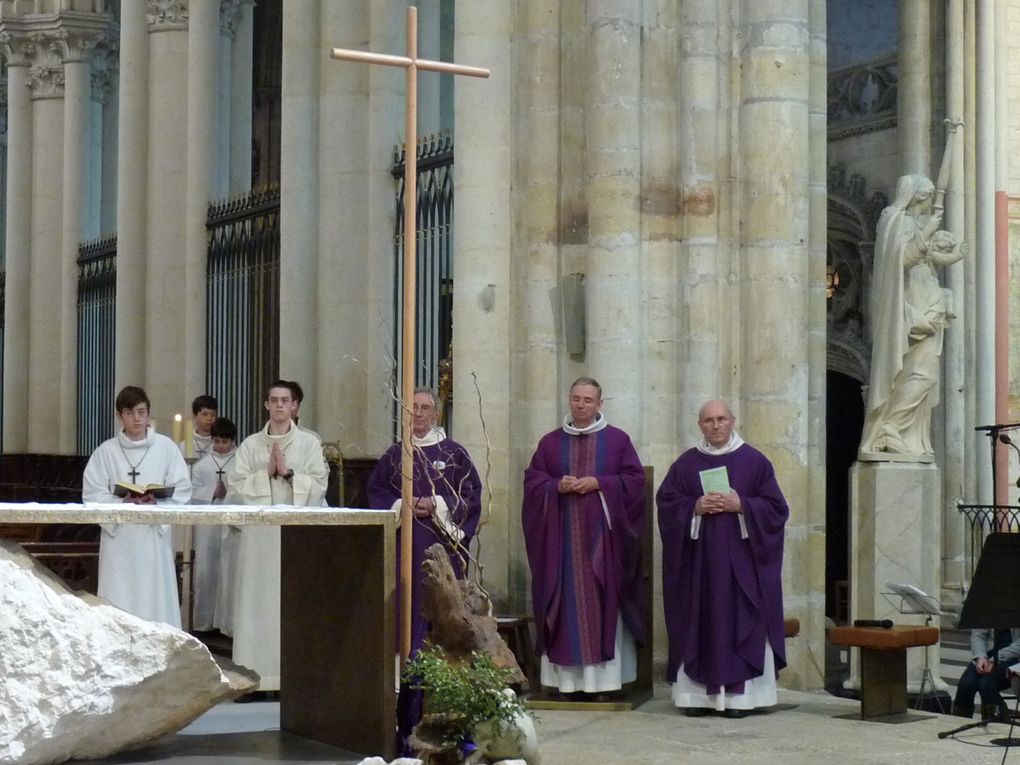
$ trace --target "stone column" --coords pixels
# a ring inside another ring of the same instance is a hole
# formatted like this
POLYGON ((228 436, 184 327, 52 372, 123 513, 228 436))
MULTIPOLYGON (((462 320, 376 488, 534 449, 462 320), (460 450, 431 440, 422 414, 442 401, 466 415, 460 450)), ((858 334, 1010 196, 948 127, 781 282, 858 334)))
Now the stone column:
POLYGON ((191 0, 187 42, 187 150, 186 158, 187 178, 183 205, 185 233, 183 378, 179 401, 182 408, 206 389, 206 293, 207 233, 206 226, 208 206, 214 195, 216 172, 217 104, 219 72, 220 0, 191 0))
MULTIPOLYGON (((965 569, 963 524, 955 505, 956 498, 967 496, 965 488, 968 469, 967 450, 962 448, 946 448, 944 457, 942 495, 943 500, 942 571, 942 589, 951 591, 953 600, 960 599, 965 569)), ((945 415, 945 443, 951 445, 967 444, 965 386, 965 339, 968 328, 969 311, 956 310, 957 317, 945 335, 943 356, 944 382, 941 389, 945 415)), ((949 0, 946 12, 946 114, 962 119, 964 114, 964 0, 949 0)), ((952 157, 951 182, 946 198, 946 214, 942 225, 960 237, 966 236, 964 195, 968 185, 964 173, 965 143, 959 139, 952 157)), ((965 305, 966 292, 963 261, 946 268, 946 285, 952 291, 958 306, 965 305)), ((973 130, 964 125, 964 134, 973 130)))
POLYGON ((486 567, 486 586, 496 603, 506 603, 511 559, 511 549, 517 551, 520 501, 512 501, 512 487, 520 483, 519 473, 510 465, 509 436, 512 397, 505 394, 509 387, 511 361, 509 344, 511 275, 511 139, 512 5, 498 0, 470 0, 456 4, 455 58, 459 63, 490 68, 492 76, 487 80, 459 77, 455 85, 456 145, 455 186, 457 195, 454 240, 456 287, 454 297, 454 374, 456 438, 469 450, 481 474, 489 473, 483 507, 492 510, 481 533, 483 562, 486 567), (482 300, 482 292, 493 284, 491 305, 482 300))
MULTIPOLYGON (((60 341, 59 452, 69 454, 76 452, 77 389, 77 260, 79 244, 89 235, 90 189, 88 172, 91 165, 92 135, 92 91, 90 58, 98 37, 72 30, 64 62, 63 145, 62 245, 60 251, 61 318, 60 341)), ((52 294, 53 282, 43 287, 52 294)))
POLYGON ((119 67, 119 45, 109 39, 103 47, 103 69, 94 80, 94 97, 102 97, 100 127, 100 139, 101 155, 99 173, 101 179, 99 191, 100 198, 98 228, 99 235, 110 234, 117 232, 118 147, 119 105, 120 100, 118 82, 120 74, 119 67))
MULTIPOLYGON (((189 11, 181 6, 150 2, 148 17, 149 30, 147 107, 149 116, 146 161, 147 172, 146 205, 143 209, 146 215, 144 313, 147 318, 144 341, 144 382, 156 418, 166 424, 175 412, 183 412, 191 392, 185 390, 185 369, 196 362, 185 357, 192 349, 186 315, 196 298, 191 294, 195 288, 189 266, 192 256, 187 232, 191 221, 192 200, 188 200, 189 135, 189 11)), ((218 19, 212 16, 213 33, 218 30, 218 19)))
POLYGON ((680 402, 676 417, 675 442, 690 445, 700 434, 696 425, 698 408, 707 400, 732 394, 732 381, 726 370, 733 368, 728 360, 730 319, 718 310, 721 304, 731 305, 729 280, 735 198, 731 179, 718 159, 728 152, 732 119, 729 108, 728 65, 720 44, 732 34, 727 24, 728 17, 715 0, 700 0, 683 4, 678 25, 683 32, 680 38, 679 64, 676 72, 679 103, 677 131, 679 184, 676 208, 680 216, 677 319, 673 330, 677 337, 678 379, 670 387, 680 402))
POLYGON ((809 329, 808 345, 807 460, 808 484, 807 502, 798 514, 796 531, 804 534, 804 541, 790 545, 799 547, 793 570, 809 570, 812 584, 795 594, 805 604, 801 612, 802 628, 807 639, 805 648, 791 653, 800 674, 802 687, 818 687, 823 680, 815 667, 815 657, 825 651, 825 588, 813 583, 825 581, 826 561, 826 439, 827 315, 825 281, 828 230, 827 147, 827 116, 828 100, 826 3, 810 2, 808 8, 809 103, 808 108, 809 161, 808 290, 807 318, 809 329))
POLYGON ((919 173, 929 176, 933 172, 931 162, 931 88, 930 73, 931 61, 930 6, 928 0, 903 0, 899 3, 898 90, 897 116, 900 162, 900 174, 919 173))
POLYGON ((28 329, 30 352, 28 357, 29 385, 27 403, 31 416, 28 420, 28 452, 48 453, 59 452, 62 431, 61 420, 63 410, 60 401, 64 347, 61 336, 65 315, 63 302, 68 296, 63 284, 65 274, 62 268, 62 217, 63 151, 64 132, 62 103, 63 73, 59 58, 49 45, 43 44, 39 48, 47 51, 45 61, 35 60, 28 79, 32 94, 32 194, 28 329), (54 288, 57 284, 57 300, 54 306, 54 288), (45 348, 59 351, 41 352, 45 348))
MULTIPOLYGON (((970 256, 974 261, 976 290, 974 308, 975 367, 977 371, 975 383, 974 416, 976 426, 995 423, 995 256, 996 212, 995 183, 996 179, 995 60, 995 0, 978 0, 976 4, 976 67, 979 74, 976 83, 977 96, 976 111, 976 240, 970 256)), ((979 490, 973 501, 984 503, 993 501, 993 489, 987 456, 975 466, 979 490)), ((972 450, 975 455, 989 455, 987 434, 975 432, 972 436, 972 450)))
POLYGON ((29 391, 29 323, 32 222, 32 111, 27 81, 30 61, 27 40, 21 35, 6 35, 0 40, 7 65, 7 152, 5 257, 6 279, 5 287, 3 447, 5 452, 15 453, 28 451, 29 391))
POLYGON ((148 321, 146 302, 147 196, 149 173, 148 153, 149 141, 149 40, 146 3, 124 3, 121 8, 118 118, 116 227, 118 239, 116 282, 116 391, 128 384, 140 385, 145 383, 146 338, 148 321))
POLYGON ((641 156, 642 34, 640 5, 627 0, 591 0, 587 5, 588 49, 586 123, 585 131, 588 197, 588 245, 586 271, 587 371, 601 381, 609 398, 606 411, 612 422, 625 429, 636 443, 642 442, 640 409, 644 387, 641 349, 643 333, 641 302, 643 269, 641 254, 641 156))
POLYGON ((229 148, 230 161, 228 191, 231 196, 251 189, 252 163, 252 92, 253 32, 253 14, 254 0, 241 0, 238 17, 234 26, 230 49, 230 113, 228 123, 230 127, 229 148))
MULTIPOLYGON (((334 42, 322 39, 320 26, 322 6, 319 0, 312 0, 302 4, 283 5, 283 45, 281 153, 281 193, 280 336, 287 339, 280 347, 280 374, 305 384, 316 379, 318 364, 316 305, 318 271, 320 219, 337 213, 322 202, 319 184, 320 88, 320 66, 336 65, 327 58, 326 45, 334 42)), ((314 401, 302 407, 302 415, 314 422, 314 401)))
POLYGON ((810 2, 785 3, 781 12, 775 4, 744 0, 741 5, 739 34, 740 48, 739 144, 740 158, 740 260, 736 267, 740 298, 727 304, 726 311, 739 318, 740 431, 772 460, 791 508, 784 562, 784 605, 788 613, 808 620, 809 628, 797 644, 789 646, 789 670, 784 682, 795 687, 817 687, 822 681, 819 664, 810 657, 823 655, 824 643, 821 621, 808 619, 822 608, 823 596, 814 583, 824 581, 824 505, 813 506, 809 471, 818 464, 809 459, 810 425, 821 421, 812 392, 821 389, 811 375, 824 374, 824 369, 811 369, 812 351, 809 333, 813 302, 821 298, 821 281, 811 283, 820 270, 811 260, 825 255, 811 247, 812 172, 812 143, 826 138, 811 131, 809 106, 811 102, 811 51, 810 2))
MULTIPOLYGON (((531 0, 520 4, 516 21, 522 53, 514 93, 517 117, 510 140, 520 148, 511 184, 512 233, 507 243, 510 253, 508 283, 492 285, 496 302, 505 317, 511 367, 503 372, 518 404, 508 425, 510 446, 507 494, 511 517, 510 556, 517 564, 510 569, 510 608, 528 612, 528 567, 520 528, 521 482, 508 479, 526 466, 541 435, 556 427, 566 396, 561 358, 568 354, 559 347, 564 322, 560 285, 562 247, 581 248, 587 237, 587 219, 582 182, 561 186, 561 172, 566 185, 576 165, 570 160, 583 150, 575 139, 583 119, 578 89, 561 87, 572 74, 571 63, 584 54, 568 13, 571 4, 563 4, 563 21, 548 0, 531 0), (520 329, 509 333, 509 325, 520 329)), ((457 110, 458 135, 482 129, 488 102, 464 114, 457 110)), ((467 360, 472 350, 455 336, 456 356, 467 360)), ((482 171, 463 164, 457 155, 459 179, 482 171)), ((581 269, 562 265, 564 275, 581 269)), ((458 185, 458 209, 463 196, 458 185)), ((465 295, 465 303, 478 295, 465 295)), ((482 176, 470 182, 481 185, 482 176)), ((475 102, 465 99, 464 108, 475 102)))

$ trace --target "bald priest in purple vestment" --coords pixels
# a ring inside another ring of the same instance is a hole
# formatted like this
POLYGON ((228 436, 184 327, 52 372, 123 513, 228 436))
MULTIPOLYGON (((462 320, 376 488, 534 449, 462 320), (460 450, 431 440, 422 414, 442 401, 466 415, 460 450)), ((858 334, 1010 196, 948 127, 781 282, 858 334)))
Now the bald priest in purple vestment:
MULTIPOLYGON (((448 437, 437 424, 440 403, 432 390, 425 388, 414 392, 412 416, 413 478, 412 622, 411 635, 412 654, 422 647, 429 626, 421 613, 423 595, 421 569, 426 549, 436 543, 443 544, 449 551, 454 571, 459 578, 466 574, 467 550, 478 525, 481 512, 481 484, 476 470, 466 450, 448 437)), ((401 443, 395 443, 383 454, 370 476, 367 490, 370 507, 401 509, 401 443)), ((399 540, 403 530, 398 530, 397 550, 401 550, 399 540)))
POLYGON ((542 438, 525 474, 522 516, 525 540, 532 578, 533 606, 541 665, 541 684, 566 693, 610 693, 636 678, 636 642, 643 641, 643 588, 639 544, 644 522, 644 469, 628 435, 607 423, 602 413, 602 389, 594 379, 582 377, 571 386, 569 398, 570 413, 561 427, 542 438))
POLYGON ((673 683, 672 700, 691 717, 719 711, 729 717, 744 717, 750 709, 776 705, 776 674, 786 665, 781 584, 784 526, 790 512, 768 458, 742 440, 734 430, 735 420, 729 405, 722 401, 709 401, 698 414, 703 437, 696 447, 685 452, 670 468, 657 494, 658 516, 662 542, 664 612, 669 640, 667 679, 673 683))

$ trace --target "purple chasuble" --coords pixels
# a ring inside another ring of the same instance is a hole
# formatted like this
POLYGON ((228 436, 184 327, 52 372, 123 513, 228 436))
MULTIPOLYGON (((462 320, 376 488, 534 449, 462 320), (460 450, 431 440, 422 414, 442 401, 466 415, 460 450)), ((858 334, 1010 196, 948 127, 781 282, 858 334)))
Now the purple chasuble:
POLYGON ((592 433, 573 436, 559 429, 543 436, 525 474, 522 519, 532 578, 533 605, 539 654, 546 654, 552 663, 569 666, 601 663, 614 658, 617 622, 620 615, 637 642, 643 641, 644 608, 640 540, 644 522, 644 470, 628 435, 616 427, 608 426, 592 433), (600 490, 586 494, 558 493, 558 482, 565 475, 597 477, 600 490))
POLYGON ((664 613, 669 640, 667 679, 673 682, 681 665, 689 678, 706 686, 708 694, 744 692, 744 682, 763 674, 766 637, 774 653, 776 673, 786 665, 781 580, 784 526, 789 514, 787 503, 776 481, 773 466, 765 456, 746 443, 727 455, 707 455, 695 449, 688 450, 671 466, 657 494, 658 518, 663 545, 662 552, 664 613), (703 514, 698 539, 690 538, 695 503, 702 494, 699 471, 726 466, 730 487, 740 496, 748 537, 742 540, 738 513, 703 514))
MULTIPOLYGON (((413 497, 442 497, 450 511, 450 516, 465 535, 459 545, 467 549, 477 528, 481 511, 481 484, 474 466, 466 450, 452 439, 444 439, 435 444, 413 448, 413 497)), ((422 646, 429 626, 421 613, 422 601, 422 584, 421 567, 426 549, 437 542, 447 546, 455 574, 461 579, 466 573, 466 560, 453 547, 434 519, 417 519, 413 520, 412 577, 412 611, 411 648, 412 654, 422 646)), ((377 463, 369 479, 367 490, 370 508, 390 508, 401 496, 401 443, 395 443, 387 450, 377 463)), ((400 540, 403 529, 397 529, 397 603, 400 604, 400 540)))

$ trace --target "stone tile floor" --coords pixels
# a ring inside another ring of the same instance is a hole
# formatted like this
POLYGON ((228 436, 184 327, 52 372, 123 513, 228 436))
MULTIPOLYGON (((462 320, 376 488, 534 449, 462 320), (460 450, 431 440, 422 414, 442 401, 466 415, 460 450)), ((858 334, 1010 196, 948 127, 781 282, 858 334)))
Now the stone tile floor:
MULTIPOLYGON (((867 723, 835 717, 859 710, 859 703, 820 692, 808 693, 781 690, 778 709, 737 720, 720 717, 686 718, 670 705, 667 684, 657 685, 654 698, 633 712, 539 712, 538 729, 544 765, 639 765, 747 763, 783 763, 787 765, 827 763, 872 763, 890 765, 921 761, 929 765, 1001 763, 1005 757, 1020 764, 1020 751, 992 745, 991 739, 1008 735, 1008 726, 995 724, 940 741, 937 734, 962 724, 963 719, 938 715, 902 724, 867 723)), ((102 761, 122 765, 157 763, 180 765, 270 765, 288 763, 307 765, 355 765, 362 757, 280 732, 278 703, 222 704, 179 733, 153 746, 102 761)))

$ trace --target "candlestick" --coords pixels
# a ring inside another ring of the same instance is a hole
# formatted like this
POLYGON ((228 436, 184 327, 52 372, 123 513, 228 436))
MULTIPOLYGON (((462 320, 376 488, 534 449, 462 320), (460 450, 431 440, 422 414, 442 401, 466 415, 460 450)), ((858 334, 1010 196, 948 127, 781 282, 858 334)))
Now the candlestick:
POLYGON ((172 439, 176 446, 181 442, 182 416, 180 413, 175 414, 172 429, 172 439))
POLYGON ((185 458, 191 460, 194 456, 194 427, 192 418, 187 418, 185 422, 184 442, 185 458))

